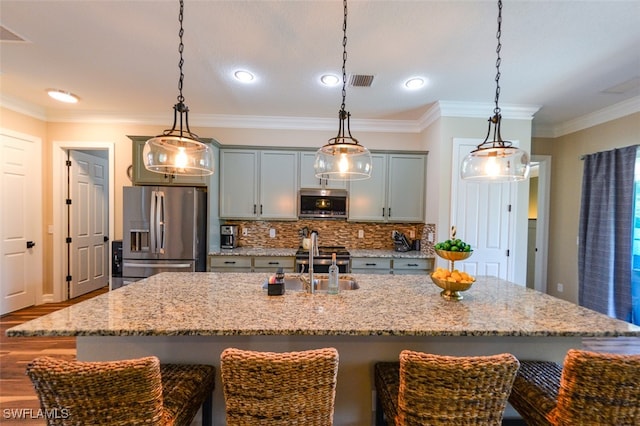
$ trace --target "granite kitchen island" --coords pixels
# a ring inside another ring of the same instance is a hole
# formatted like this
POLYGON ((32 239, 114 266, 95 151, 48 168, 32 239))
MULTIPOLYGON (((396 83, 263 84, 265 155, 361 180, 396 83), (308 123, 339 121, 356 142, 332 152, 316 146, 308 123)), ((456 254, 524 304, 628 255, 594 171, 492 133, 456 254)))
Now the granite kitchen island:
MULTIPOLYGON (((640 327, 619 321, 538 292, 495 278, 480 276, 461 301, 447 301, 439 296, 440 289, 433 284, 428 276, 400 275, 353 275, 360 286, 359 290, 342 291, 339 295, 313 294, 289 291, 283 296, 268 296, 262 285, 268 275, 261 273, 163 273, 9 329, 8 336, 77 336, 78 360, 110 360, 155 355, 165 362, 200 362, 219 366, 220 352, 227 347, 276 351, 298 350, 331 346, 337 348, 340 356, 335 419, 335 425, 365 425, 373 423, 372 372, 373 363, 380 360, 397 360, 399 352, 404 348, 443 354, 476 355, 510 352, 522 359, 562 360, 568 348, 581 348, 581 337, 640 336, 640 327)), ((224 424, 224 402, 218 373, 214 401, 214 420, 216 425, 224 424)))

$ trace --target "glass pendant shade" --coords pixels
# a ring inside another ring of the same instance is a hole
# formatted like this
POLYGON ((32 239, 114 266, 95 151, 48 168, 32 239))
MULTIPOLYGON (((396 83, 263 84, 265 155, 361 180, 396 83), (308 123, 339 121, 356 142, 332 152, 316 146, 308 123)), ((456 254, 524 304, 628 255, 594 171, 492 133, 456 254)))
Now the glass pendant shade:
POLYGON ((183 68, 183 52, 184 48, 183 39, 183 22, 184 0, 180 0, 180 7, 178 19, 180 24, 178 49, 180 58, 178 65, 180 72, 178 84, 179 94, 177 98, 179 102, 174 105, 174 118, 172 128, 165 130, 162 134, 147 140, 143 149, 143 155, 145 168, 150 171, 170 175, 204 176, 214 174, 214 161, 212 148, 199 140, 198 136, 190 131, 188 117, 189 108, 185 105, 182 91, 184 79, 183 68))
POLYGON ((185 137, 166 135, 160 135, 146 141, 143 151, 143 155, 146 169, 154 172, 175 175, 180 175, 203 176, 213 174, 214 168, 214 162, 212 149, 206 144, 196 140, 185 137))
POLYGON ((316 177, 324 179, 335 180, 358 180, 367 179, 371 177, 372 164, 371 155, 368 149, 361 145, 352 142, 339 141, 328 144, 319 149, 316 154, 314 167, 316 177))
POLYGON ((500 56, 501 46, 502 0, 498 0, 498 29, 496 34, 497 44, 496 75, 495 79, 496 85, 494 115, 488 119, 489 124, 487 134, 483 142, 473 151, 465 157, 460 169, 461 179, 481 182, 502 182, 526 180, 529 176, 530 160, 527 152, 517 147, 513 146, 512 142, 503 140, 501 134, 501 117, 499 105, 500 85, 499 86, 501 58, 500 56), (489 140, 493 128, 492 141, 489 140))
POLYGON ((514 147, 491 147, 476 150, 468 154, 463 161, 461 169, 461 175, 462 179, 473 181, 497 182, 516 181, 524 180, 529 177, 530 163, 528 153, 520 148, 514 147))

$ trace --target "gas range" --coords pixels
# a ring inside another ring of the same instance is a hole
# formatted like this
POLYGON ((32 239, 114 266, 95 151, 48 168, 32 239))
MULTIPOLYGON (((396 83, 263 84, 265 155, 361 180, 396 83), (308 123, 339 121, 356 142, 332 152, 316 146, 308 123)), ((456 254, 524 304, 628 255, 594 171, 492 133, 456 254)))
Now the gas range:
MULTIPOLYGON (((314 257, 314 273, 327 273, 332 260, 332 254, 336 252, 336 262, 340 273, 346 273, 350 272, 350 264, 351 256, 347 249, 343 246, 320 246, 318 249, 319 254, 314 257)), ((309 251, 300 247, 296 253, 296 270, 299 272, 308 272, 309 255, 309 251)))

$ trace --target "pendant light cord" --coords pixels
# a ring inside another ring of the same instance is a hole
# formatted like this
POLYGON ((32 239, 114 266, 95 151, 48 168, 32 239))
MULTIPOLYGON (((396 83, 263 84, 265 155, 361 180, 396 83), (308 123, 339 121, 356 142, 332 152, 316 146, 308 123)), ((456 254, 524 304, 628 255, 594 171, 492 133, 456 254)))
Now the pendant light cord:
POLYGON ((180 26, 179 31, 179 40, 180 40, 178 49, 180 56, 179 62, 178 64, 180 72, 179 80, 178 84, 179 94, 177 98, 179 104, 184 104, 184 97, 182 93, 183 83, 184 78, 183 67, 184 62, 183 55, 184 46, 183 41, 183 37, 184 31, 183 26, 184 4, 183 0, 180 0, 180 8, 178 18, 180 26))
POLYGON ((501 35, 502 13, 502 0, 498 0, 498 7, 499 11, 497 20, 498 26, 496 37, 498 42, 496 49, 497 56, 496 65, 496 74, 495 79, 496 85, 495 102, 494 115, 499 115, 501 111, 498 105, 500 90, 499 80, 501 75, 500 71, 501 59, 500 53, 502 48, 501 41, 501 35))
POLYGON ((346 72, 347 50, 346 51, 347 39, 347 12, 348 14, 347 5, 347 0, 343 0, 344 13, 343 28, 343 43, 342 41, 343 49, 343 53, 342 74, 343 80, 342 93, 342 97, 341 112, 344 113, 346 105, 346 83, 347 79, 346 72))

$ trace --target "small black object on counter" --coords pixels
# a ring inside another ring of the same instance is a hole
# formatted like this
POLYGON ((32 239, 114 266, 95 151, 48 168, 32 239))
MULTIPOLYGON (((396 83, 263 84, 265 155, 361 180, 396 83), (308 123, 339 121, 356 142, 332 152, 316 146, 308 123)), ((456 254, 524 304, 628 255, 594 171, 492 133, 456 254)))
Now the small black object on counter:
POLYGON ((271 296, 272 295, 284 295, 285 291, 285 287, 284 278, 285 275, 282 268, 278 268, 277 272, 276 272, 275 276, 270 278, 267 287, 267 294, 271 296))

